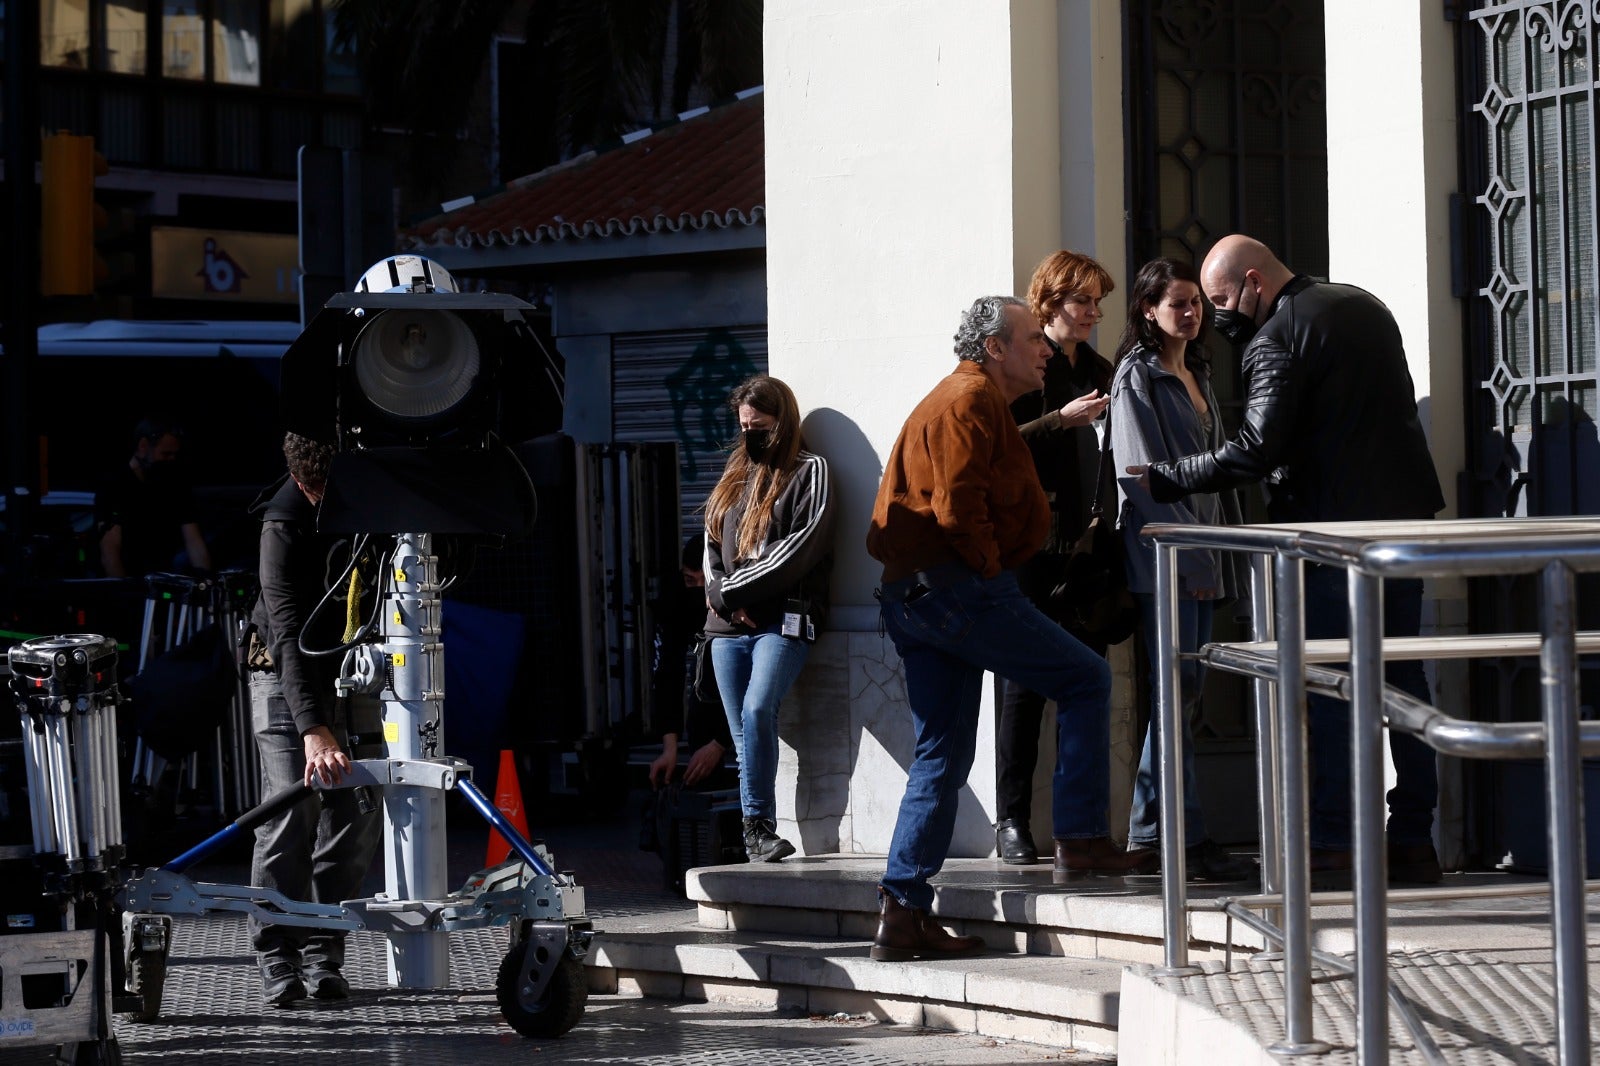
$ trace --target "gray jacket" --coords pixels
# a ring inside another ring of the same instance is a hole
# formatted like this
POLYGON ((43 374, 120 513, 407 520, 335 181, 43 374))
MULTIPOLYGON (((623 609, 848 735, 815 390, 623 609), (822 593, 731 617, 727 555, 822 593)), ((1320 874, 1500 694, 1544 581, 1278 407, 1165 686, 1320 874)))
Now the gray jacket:
MULTIPOLYGON (((1152 496, 1128 485, 1127 466, 1167 461, 1219 447, 1226 438, 1206 366, 1193 366, 1211 417, 1209 431, 1203 425, 1182 381, 1160 365, 1157 351, 1145 348, 1130 352, 1118 362, 1111 388, 1110 418, 1113 454, 1118 478, 1118 526, 1122 532, 1127 555, 1130 586, 1135 593, 1154 593, 1154 550, 1138 540, 1147 523, 1237 524, 1241 518, 1234 492, 1194 493, 1170 503, 1157 503, 1152 496)), ((1212 588, 1221 599, 1235 597, 1243 590, 1231 561, 1223 563, 1213 551, 1188 549, 1178 552, 1178 572, 1181 590, 1212 588)))

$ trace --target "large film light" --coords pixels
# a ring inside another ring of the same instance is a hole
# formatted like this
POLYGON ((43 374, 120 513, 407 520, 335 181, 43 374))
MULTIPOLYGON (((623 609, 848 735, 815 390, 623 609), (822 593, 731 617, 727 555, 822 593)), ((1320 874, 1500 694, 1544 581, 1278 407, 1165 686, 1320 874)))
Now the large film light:
MULTIPOLYGON (((352 533, 517 533, 529 528, 533 512, 532 488, 510 449, 500 442, 502 387, 513 364, 544 357, 525 315, 534 308, 512 296, 439 291, 434 282, 449 275, 428 264, 429 275, 417 278, 410 289, 402 277, 392 290, 340 293, 329 300, 285 354, 281 369, 285 427, 305 437, 335 444, 336 453, 319 516, 319 529, 352 533)), ((361 282, 364 286, 392 260, 373 268, 361 282)))
POLYGON ((409 312, 393 310, 379 313, 355 338, 353 357, 356 380, 362 394, 375 408, 400 420, 440 420, 461 405, 478 382, 481 364, 477 340, 463 318, 450 312, 423 310, 409 312))

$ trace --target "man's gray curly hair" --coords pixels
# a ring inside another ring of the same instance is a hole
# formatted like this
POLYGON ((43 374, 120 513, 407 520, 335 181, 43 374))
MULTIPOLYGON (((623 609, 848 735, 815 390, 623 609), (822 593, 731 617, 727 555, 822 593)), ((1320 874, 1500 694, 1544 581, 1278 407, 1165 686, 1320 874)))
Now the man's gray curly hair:
POLYGON ((1009 327, 1004 308, 1008 306, 1028 307, 1023 300, 1010 296, 986 296, 978 299, 962 314, 959 328, 954 337, 954 350, 959 359, 981 364, 986 360, 986 339, 992 336, 1008 339, 1009 327))

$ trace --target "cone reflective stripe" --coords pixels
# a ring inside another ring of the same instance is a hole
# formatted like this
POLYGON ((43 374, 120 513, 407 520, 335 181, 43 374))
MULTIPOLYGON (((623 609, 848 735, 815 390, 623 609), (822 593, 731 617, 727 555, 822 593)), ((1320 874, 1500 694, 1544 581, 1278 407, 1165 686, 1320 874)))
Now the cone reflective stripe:
MULTIPOLYGON (((527 839, 528 830, 513 752, 503 748, 500 757, 496 786, 495 806, 520 835, 527 839)), ((497 831, 491 827, 486 850, 485 867, 492 867, 504 861, 511 851, 510 843, 497 831)))

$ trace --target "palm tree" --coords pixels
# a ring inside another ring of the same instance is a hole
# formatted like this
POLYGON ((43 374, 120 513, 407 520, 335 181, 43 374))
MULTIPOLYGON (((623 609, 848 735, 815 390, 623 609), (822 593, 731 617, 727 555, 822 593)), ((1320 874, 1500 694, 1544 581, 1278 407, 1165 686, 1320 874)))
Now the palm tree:
POLYGON ((497 32, 520 19, 535 70, 523 71, 529 108, 542 109, 542 121, 534 124, 536 144, 523 146, 518 158, 533 161, 532 169, 558 161, 665 115, 686 109, 697 84, 709 98, 723 97, 761 82, 762 0, 332 0, 336 41, 355 50, 362 70, 369 129, 404 127, 412 133, 407 163, 412 179, 425 188, 435 187, 449 171, 464 123, 488 66, 488 51, 497 32), (668 63, 669 39, 675 35, 677 46, 668 63))

